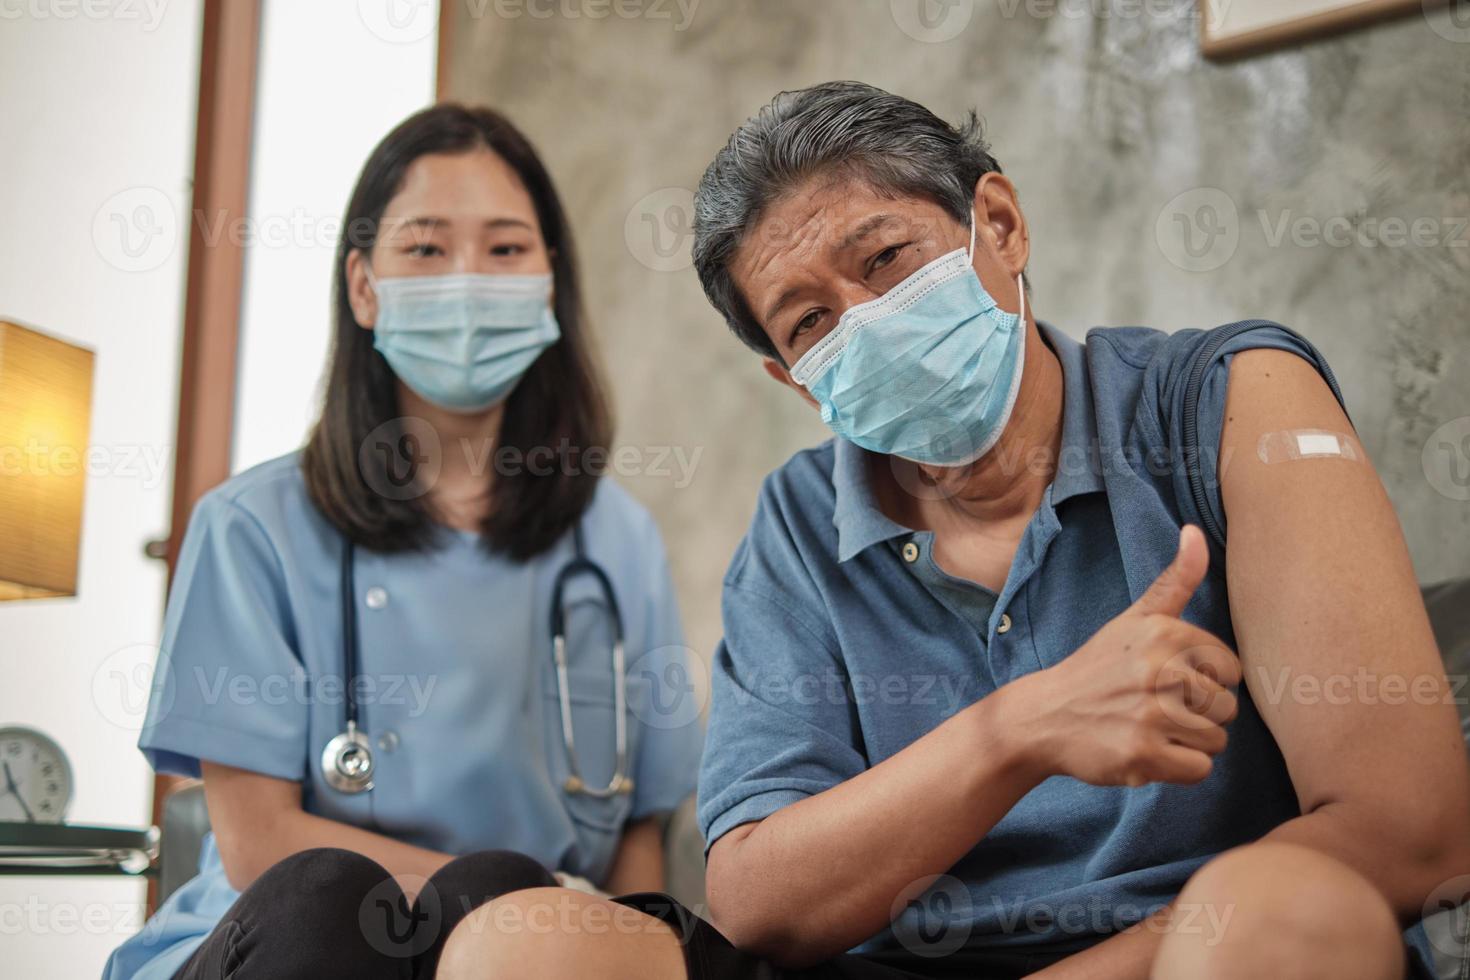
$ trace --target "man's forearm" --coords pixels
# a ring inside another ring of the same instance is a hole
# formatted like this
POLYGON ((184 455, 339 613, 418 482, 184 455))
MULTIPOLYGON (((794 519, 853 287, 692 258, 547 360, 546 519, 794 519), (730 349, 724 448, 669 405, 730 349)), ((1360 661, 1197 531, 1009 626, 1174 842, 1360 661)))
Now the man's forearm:
POLYGON ((923 892, 926 878, 945 872, 971 850, 1039 780, 1007 737, 1004 713, 1013 692, 1008 686, 969 707, 879 765, 827 791, 784 808, 760 822, 735 828, 714 844, 709 860, 709 899, 714 923, 736 943, 790 967, 813 963, 843 952, 889 925, 896 905, 923 892))

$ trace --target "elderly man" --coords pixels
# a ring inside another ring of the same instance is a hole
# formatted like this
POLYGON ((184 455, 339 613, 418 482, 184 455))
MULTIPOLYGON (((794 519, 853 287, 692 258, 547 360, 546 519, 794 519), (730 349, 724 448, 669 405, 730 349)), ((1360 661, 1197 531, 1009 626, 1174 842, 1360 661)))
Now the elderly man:
POLYGON ((1309 342, 1276 324, 1254 320, 1212 330, 1093 329, 1082 344, 1031 316, 1027 301, 1028 226, 1017 196, 972 120, 952 127, 915 103, 865 85, 835 82, 783 95, 737 130, 704 175, 697 196, 695 262, 708 297, 774 380, 817 408, 837 438, 795 456, 765 482, 752 525, 725 577, 725 639, 717 653, 699 810, 708 845, 708 923, 666 900, 636 895, 601 909, 622 927, 495 930, 494 915, 558 905, 581 923, 603 900, 537 889, 503 897, 450 940, 449 976, 733 977, 1401 977, 1421 964, 1399 933, 1470 870, 1470 781, 1453 709, 1395 514, 1344 413, 1332 373, 1309 342))

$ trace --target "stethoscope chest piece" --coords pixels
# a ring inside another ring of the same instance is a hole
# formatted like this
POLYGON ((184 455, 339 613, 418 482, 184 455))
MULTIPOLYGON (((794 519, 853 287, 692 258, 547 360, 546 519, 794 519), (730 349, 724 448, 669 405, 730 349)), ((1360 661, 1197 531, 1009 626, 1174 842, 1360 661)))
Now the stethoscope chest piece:
POLYGON ((358 794, 372 789, 375 765, 368 736, 357 729, 355 722, 349 721, 345 731, 331 739, 323 751, 321 765, 324 779, 331 788, 345 794, 358 794))

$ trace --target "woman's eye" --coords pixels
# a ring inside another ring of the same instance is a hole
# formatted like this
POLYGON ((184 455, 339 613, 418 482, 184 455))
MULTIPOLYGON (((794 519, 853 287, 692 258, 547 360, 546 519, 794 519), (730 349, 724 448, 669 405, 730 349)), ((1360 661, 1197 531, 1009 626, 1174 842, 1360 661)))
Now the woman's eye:
POLYGON ((498 257, 511 257, 523 254, 528 250, 524 246, 517 244, 503 244, 494 246, 490 250, 491 255, 498 257))
POLYGON ((430 243, 425 243, 412 246, 408 249, 408 254, 419 258, 435 256, 443 254, 437 245, 430 243))

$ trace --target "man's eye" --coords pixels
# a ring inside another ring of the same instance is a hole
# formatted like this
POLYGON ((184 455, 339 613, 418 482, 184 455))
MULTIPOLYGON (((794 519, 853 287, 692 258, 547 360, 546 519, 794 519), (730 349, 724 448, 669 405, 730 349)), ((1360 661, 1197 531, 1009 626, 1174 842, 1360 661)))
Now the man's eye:
POLYGON ((820 311, 814 310, 807 314, 796 324, 792 334, 793 338, 799 336, 807 332, 815 327, 819 321, 820 315, 820 311))
POLYGON ((877 270, 887 265, 897 258, 903 246, 895 245, 885 249, 875 256, 871 264, 871 270, 877 270))

